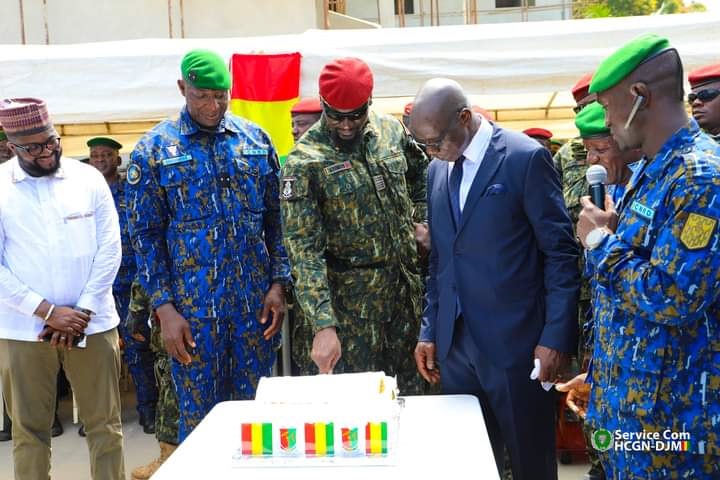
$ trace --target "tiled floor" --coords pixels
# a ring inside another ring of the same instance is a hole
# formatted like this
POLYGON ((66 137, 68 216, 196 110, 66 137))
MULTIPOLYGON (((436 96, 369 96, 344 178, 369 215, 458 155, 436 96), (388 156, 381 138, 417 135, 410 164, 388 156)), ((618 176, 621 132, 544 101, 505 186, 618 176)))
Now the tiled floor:
MULTIPOLYGON (((52 471, 54 480, 81 480, 90 478, 87 448, 85 440, 77 435, 77 425, 72 425, 72 402, 68 399, 60 401, 60 417, 66 432, 61 436, 53 439, 53 462, 52 471)), ((129 479, 131 470, 137 466, 146 464, 157 456, 158 450, 157 444, 153 435, 144 434, 137 422, 137 415, 135 409, 134 392, 130 391, 123 394, 124 405, 123 412, 123 425, 126 469, 129 479)), ((1 442, 0 447, 0 480, 13 480, 12 461, 12 442, 1 442)), ((588 469, 587 465, 559 465, 559 480, 580 480, 588 469)))

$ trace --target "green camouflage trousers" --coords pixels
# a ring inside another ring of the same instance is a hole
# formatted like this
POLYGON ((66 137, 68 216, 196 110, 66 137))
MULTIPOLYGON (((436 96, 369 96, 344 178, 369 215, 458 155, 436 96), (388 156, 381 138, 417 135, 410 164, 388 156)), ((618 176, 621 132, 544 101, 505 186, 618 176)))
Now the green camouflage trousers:
POLYGON ((156 409, 156 418, 155 422, 156 434, 157 441, 174 445, 178 445, 179 410, 177 396, 171 375, 170 362, 170 357, 165 351, 162 339, 160 326, 158 322, 153 322, 151 333, 151 348, 156 354, 154 367, 156 379, 158 386, 158 401, 156 409))
MULTIPOLYGON (((342 347, 341 359, 334 368, 334 373, 350 373, 370 371, 382 371, 391 376, 397 375, 401 395, 414 395, 427 393, 431 389, 417 372, 413 354, 419 332, 421 309, 421 287, 418 276, 413 276, 409 282, 395 269, 373 269, 352 269, 339 273, 328 270, 328 277, 333 295, 333 309, 339 324, 337 331, 342 347)), ((296 322, 292 336, 292 347, 293 357, 303 375, 317 374, 318 370, 310 356, 314 335, 311 323, 304 314, 298 316, 304 320, 296 322)))

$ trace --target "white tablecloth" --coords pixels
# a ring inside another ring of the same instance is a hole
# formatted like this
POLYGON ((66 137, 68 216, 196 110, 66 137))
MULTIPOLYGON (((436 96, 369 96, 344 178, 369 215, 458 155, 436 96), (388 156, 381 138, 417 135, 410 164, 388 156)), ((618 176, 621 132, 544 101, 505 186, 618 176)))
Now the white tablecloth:
POLYGON ((497 480, 498 476, 479 403, 475 397, 467 395, 407 397, 400 419, 400 433, 398 454, 396 464, 391 466, 338 467, 332 466, 295 467, 238 468, 231 458, 240 445, 240 426, 243 409, 251 402, 224 402, 217 405, 153 477, 153 480, 206 479, 250 479, 254 480, 287 478, 312 480, 337 479, 379 480, 383 479, 408 480, 431 478, 438 480, 472 479, 497 480))

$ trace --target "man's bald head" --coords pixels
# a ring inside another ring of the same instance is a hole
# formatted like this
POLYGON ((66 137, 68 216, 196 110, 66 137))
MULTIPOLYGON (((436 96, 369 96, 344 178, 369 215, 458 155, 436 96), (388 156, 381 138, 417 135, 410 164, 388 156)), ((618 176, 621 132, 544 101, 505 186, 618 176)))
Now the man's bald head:
POLYGON ((409 128, 414 137, 421 146, 425 146, 428 154, 444 160, 454 161, 462 152, 472 138, 482 120, 474 115, 470 109, 470 103, 461 86, 456 81, 444 78, 434 78, 425 83, 414 99, 409 128))
POLYGON ((469 107, 470 104, 460 84, 453 80, 444 78, 437 78, 427 81, 419 91, 413 103, 413 109, 411 117, 419 119, 430 117, 434 117, 447 118, 460 109, 464 107, 469 107))

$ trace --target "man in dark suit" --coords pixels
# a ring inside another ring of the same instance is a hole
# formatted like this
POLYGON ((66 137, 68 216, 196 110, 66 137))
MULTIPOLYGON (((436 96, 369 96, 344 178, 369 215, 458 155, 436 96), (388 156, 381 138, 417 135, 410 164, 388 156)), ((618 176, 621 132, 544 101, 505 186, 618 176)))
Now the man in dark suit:
POLYGON ((431 383, 441 382, 444 394, 474 394, 479 398, 499 472, 502 472, 503 449, 508 447, 514 480, 556 479, 553 392, 546 392, 538 381, 529 379, 536 358, 540 360, 539 381, 553 382, 577 344, 578 250, 564 203, 559 180, 548 151, 527 136, 502 129, 474 113, 460 85, 450 79, 433 79, 426 83, 416 97, 409 127, 415 139, 434 159, 428 171, 428 214, 431 237, 430 271, 425 310, 415 356, 419 372, 431 383))

